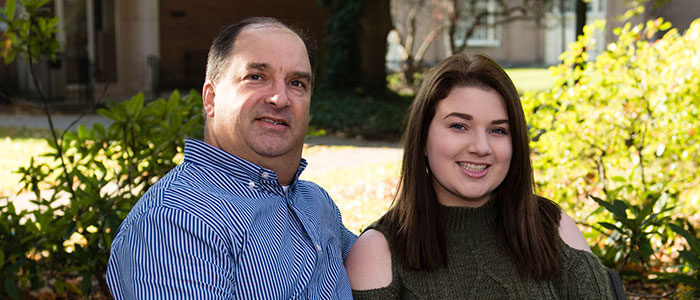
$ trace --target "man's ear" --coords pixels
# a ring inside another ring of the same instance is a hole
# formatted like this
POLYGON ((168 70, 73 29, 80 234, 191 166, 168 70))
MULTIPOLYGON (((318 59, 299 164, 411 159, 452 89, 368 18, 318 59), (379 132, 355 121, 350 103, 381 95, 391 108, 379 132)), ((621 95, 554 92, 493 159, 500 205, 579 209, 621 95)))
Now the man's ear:
POLYGON ((215 87, 212 81, 206 81, 203 87, 202 95, 202 99, 205 113, 206 117, 209 118, 214 117, 215 99, 215 87))

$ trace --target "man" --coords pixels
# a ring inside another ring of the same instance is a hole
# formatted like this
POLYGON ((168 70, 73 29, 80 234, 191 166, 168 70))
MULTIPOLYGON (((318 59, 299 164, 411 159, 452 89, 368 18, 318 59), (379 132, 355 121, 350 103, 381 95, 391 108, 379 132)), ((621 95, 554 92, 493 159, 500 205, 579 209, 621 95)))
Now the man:
POLYGON ((313 79, 313 52, 300 34, 273 18, 250 18, 226 27, 215 39, 210 49, 202 97, 206 119, 204 142, 190 139, 186 141, 184 162, 166 175, 148 191, 132 209, 113 240, 106 280, 115 299, 171 298, 190 299, 351 299, 349 284, 343 262, 356 237, 343 226, 339 211, 325 191, 313 183, 297 180, 307 163, 301 157, 304 138, 308 127, 310 98, 313 79))

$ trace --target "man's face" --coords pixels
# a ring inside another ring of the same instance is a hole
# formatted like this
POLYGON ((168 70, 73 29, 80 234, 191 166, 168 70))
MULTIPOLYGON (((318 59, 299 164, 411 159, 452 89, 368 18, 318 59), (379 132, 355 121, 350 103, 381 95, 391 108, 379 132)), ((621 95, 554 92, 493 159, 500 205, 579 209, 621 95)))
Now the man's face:
POLYGON ((207 119, 207 142, 239 157, 265 167, 272 168, 270 160, 278 161, 281 159, 289 164, 295 164, 299 161, 308 124, 311 89, 311 69, 305 45, 297 35, 283 27, 250 27, 242 30, 235 41, 231 55, 229 66, 216 82, 205 83, 203 94, 207 119))

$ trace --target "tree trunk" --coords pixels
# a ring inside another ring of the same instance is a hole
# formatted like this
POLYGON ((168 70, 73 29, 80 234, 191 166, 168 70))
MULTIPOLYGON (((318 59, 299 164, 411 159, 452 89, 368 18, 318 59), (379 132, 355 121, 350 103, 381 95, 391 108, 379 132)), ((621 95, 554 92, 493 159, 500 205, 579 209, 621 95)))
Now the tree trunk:
POLYGON ((363 86, 373 89, 382 89, 386 88, 386 67, 385 54, 387 50, 387 35, 391 31, 392 27, 390 7, 390 0, 381 0, 372 2, 371 8, 366 8, 361 16, 359 21, 363 29, 358 40, 362 59, 361 64, 362 80, 363 86))
POLYGON ((586 24, 587 14, 587 6, 584 0, 576 0, 575 12, 576 14, 576 34, 577 40, 579 36, 583 34, 583 29, 586 24))

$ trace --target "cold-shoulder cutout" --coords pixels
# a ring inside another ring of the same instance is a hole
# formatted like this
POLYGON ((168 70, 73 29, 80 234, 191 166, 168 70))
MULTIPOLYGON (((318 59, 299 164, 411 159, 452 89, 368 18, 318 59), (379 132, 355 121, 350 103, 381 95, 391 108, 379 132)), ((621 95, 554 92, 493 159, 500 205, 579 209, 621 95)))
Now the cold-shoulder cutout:
POLYGON ((352 290, 364 290, 375 289, 385 287, 390 285, 392 281, 391 256, 389 245, 385 237, 381 232, 372 229, 368 229, 359 237, 352 247, 346 259, 345 264, 348 274, 352 290))
POLYGON ((567 214, 562 210, 560 224, 559 229, 559 233, 562 240, 569 246, 575 249, 584 251, 591 252, 590 248, 578 227, 575 221, 567 214))

